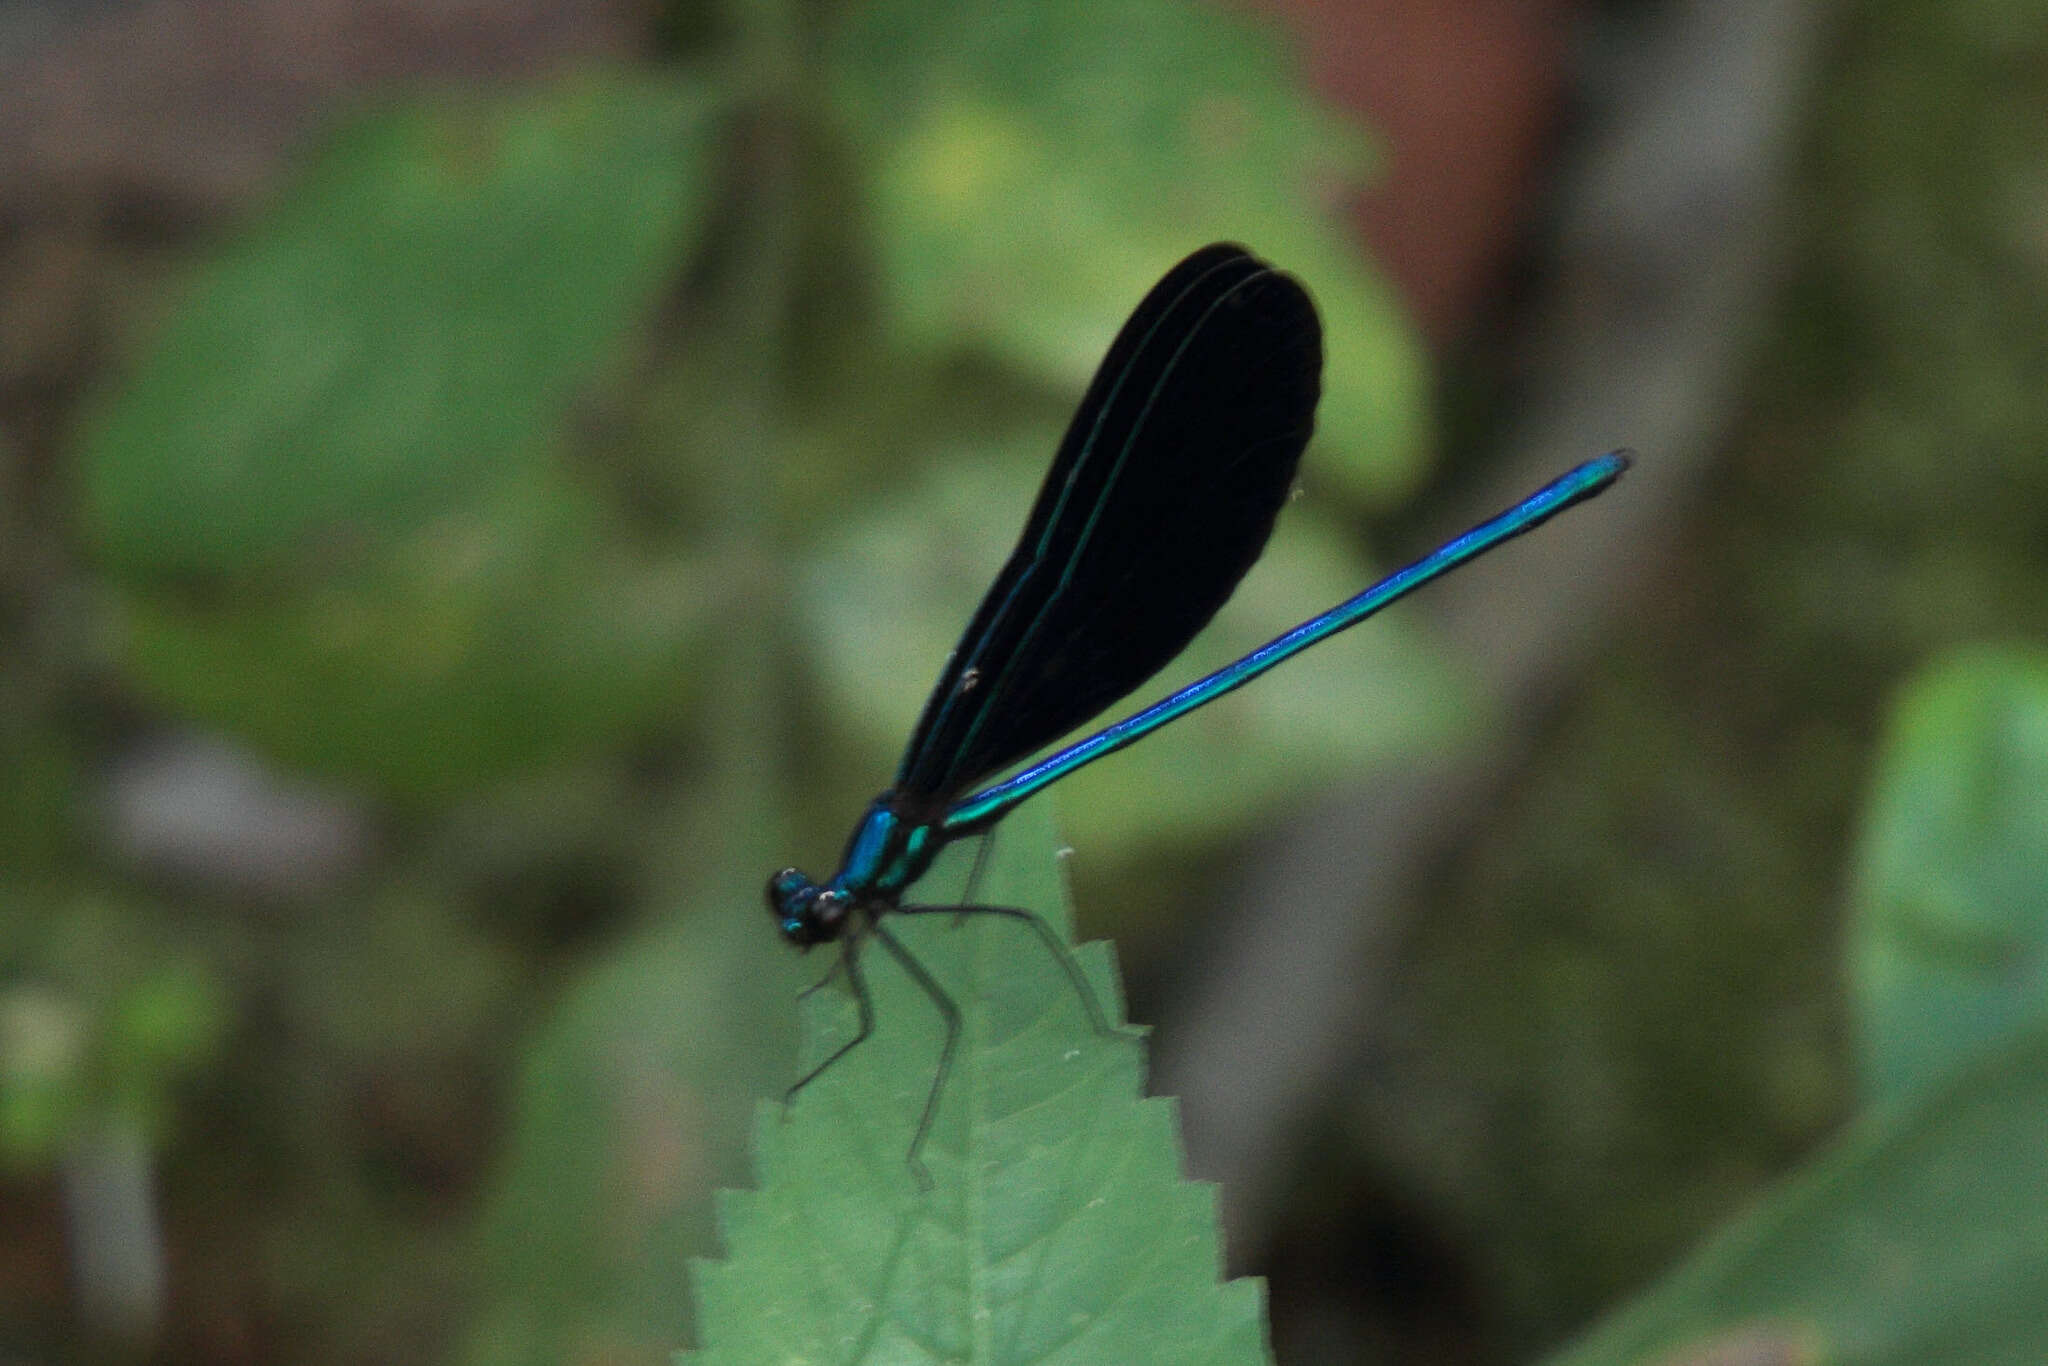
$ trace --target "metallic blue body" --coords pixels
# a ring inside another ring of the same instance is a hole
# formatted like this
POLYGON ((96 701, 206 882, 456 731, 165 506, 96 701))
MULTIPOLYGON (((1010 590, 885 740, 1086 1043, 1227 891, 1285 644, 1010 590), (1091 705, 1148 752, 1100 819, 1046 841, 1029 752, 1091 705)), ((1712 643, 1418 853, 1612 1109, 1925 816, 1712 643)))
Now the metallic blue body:
POLYGON ((924 874, 946 841, 937 822, 911 824, 892 805, 893 793, 885 793, 872 802, 852 836, 830 887, 862 898, 893 900, 924 874))

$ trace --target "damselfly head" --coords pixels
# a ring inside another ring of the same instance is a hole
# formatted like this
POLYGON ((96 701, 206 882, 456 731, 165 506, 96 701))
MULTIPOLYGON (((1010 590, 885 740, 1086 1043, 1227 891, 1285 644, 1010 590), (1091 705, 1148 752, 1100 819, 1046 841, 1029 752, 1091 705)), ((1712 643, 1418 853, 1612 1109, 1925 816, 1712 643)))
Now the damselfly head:
POLYGON ((766 903, 783 936, 801 949, 839 938, 844 931, 854 898, 847 892, 820 885, 799 869, 786 868, 773 875, 766 885, 766 903))

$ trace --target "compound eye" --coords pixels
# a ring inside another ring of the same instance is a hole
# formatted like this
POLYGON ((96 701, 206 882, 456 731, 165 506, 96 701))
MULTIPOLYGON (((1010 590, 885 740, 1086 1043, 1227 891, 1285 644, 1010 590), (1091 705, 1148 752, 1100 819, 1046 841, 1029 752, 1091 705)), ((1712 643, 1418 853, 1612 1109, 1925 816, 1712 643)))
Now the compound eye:
POLYGON ((820 941, 816 904, 823 889, 797 869, 787 868, 770 877, 765 890, 765 900, 781 934, 794 945, 805 948, 820 941))
POLYGON ((784 915, 799 901, 805 899, 802 894, 808 889, 815 889, 815 884, 809 877, 798 869, 791 867, 780 870, 771 876, 766 885, 765 895, 770 911, 779 917, 784 915))
POLYGON ((853 904, 853 896, 845 890, 826 889, 819 892, 811 909, 811 918, 820 938, 837 938, 845 926, 853 904))

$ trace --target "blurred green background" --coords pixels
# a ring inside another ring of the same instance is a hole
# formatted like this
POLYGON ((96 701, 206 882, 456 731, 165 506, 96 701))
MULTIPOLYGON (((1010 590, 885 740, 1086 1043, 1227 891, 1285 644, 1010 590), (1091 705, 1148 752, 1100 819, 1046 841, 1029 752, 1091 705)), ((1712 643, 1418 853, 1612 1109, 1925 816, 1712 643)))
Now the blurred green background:
POLYGON ((690 1336, 689 1257, 715 1255, 710 1192, 748 1182, 747 1127, 793 1075, 794 994, 823 968, 784 949, 759 905, 770 868, 827 869, 1015 529, 1095 359, 1152 279, 1204 241, 1239 239, 1308 282, 1331 354, 1317 439, 1273 549, 1168 683, 1235 656, 1575 459, 1632 443, 1644 464, 1614 493, 1470 576, 1520 589, 1417 603, 1061 787, 1083 928, 1110 937, 1187 1108, 1194 1174, 1224 1180, 1237 1269, 1269 1275, 1282 1361, 1511 1362, 1564 1344, 1796 1169, 1754 1224, 1592 1339, 1585 1360, 1629 1360, 1663 1328, 1808 1283, 1754 1251, 1843 1270, 1749 1360, 1805 1360, 1809 1341, 1906 1343, 1847 1360, 2041 1360, 2044 953, 2048 896, 2048 15, 2020 2, 1456 5, 1290 1, 1261 10, 1149 0, 369 7, 163 4, 18 8, 0 26, 0 1356, 13 1362, 657 1362, 690 1336), (1328 947, 1356 1002, 1218 953, 1288 931, 1250 889, 1280 887, 1381 932, 1328 947), (1854 1275, 1825 1230, 1911 1209, 1922 1297, 1854 1275), (1257 1042, 1227 1004, 1232 974, 1300 1048, 1226 1056, 1201 1031, 1257 1042), (1398 849, 1414 877, 1357 894, 1320 852, 1398 849), (1203 1091, 1262 1098, 1252 1139, 1212 1137, 1203 1091), (1720 358, 1635 372, 1669 320, 1720 358), (1957 1282, 1979 1297, 1969 1336, 1935 1330, 1957 1282), (1732 286, 1697 313, 1667 306, 1701 282, 1732 286), (1906 1198, 1939 1152, 1947 1197, 1906 1198))

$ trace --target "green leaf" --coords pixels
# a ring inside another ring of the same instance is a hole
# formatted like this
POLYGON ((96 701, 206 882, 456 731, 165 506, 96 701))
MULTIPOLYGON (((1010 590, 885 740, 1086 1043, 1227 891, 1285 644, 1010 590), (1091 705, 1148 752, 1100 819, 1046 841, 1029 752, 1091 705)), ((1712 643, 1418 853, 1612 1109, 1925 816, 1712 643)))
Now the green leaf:
POLYGON ((439 798, 612 743, 651 717, 686 705, 691 649, 718 597, 702 566, 688 562, 648 564, 610 542, 584 500, 549 471, 536 471, 532 480, 499 488, 489 502, 428 520, 388 546, 376 560, 295 593, 220 603, 196 602, 175 591, 134 589, 119 604, 124 652, 142 688, 174 710, 219 724, 288 764, 415 798, 439 798))
POLYGON ((198 278, 154 350, 91 422, 83 449, 86 530, 118 577, 118 643, 141 688, 167 707, 232 732, 288 763, 411 797, 438 797, 611 742, 676 702, 693 633, 712 598, 693 568, 636 555, 613 507, 554 453, 559 434, 581 390, 620 364, 663 284, 680 269, 704 220, 716 98, 686 83, 588 77, 513 96, 446 98, 364 118, 336 133, 281 202, 198 278))
POLYGON ((274 570, 310 550, 346 554, 474 501, 479 490, 548 460, 548 441, 579 389, 610 367, 704 221, 713 96, 680 83, 588 77, 509 97, 454 96, 369 116, 336 131, 277 205, 196 278, 154 348, 89 420, 81 454, 85 529, 106 561, 130 571, 183 576, 274 570))
POLYGON ((1319 426, 1324 452, 1309 463, 1309 480, 1361 497, 1384 497, 1413 481, 1423 459, 1426 379, 1420 346, 1401 318, 1387 285, 1363 265, 1337 206, 1363 179, 1369 160, 1361 131, 1315 101, 1272 26, 1214 7, 1191 7, 1168 0, 1011 0, 939 7, 922 0, 880 0, 849 8, 827 51, 846 121, 873 172, 865 181, 881 265, 880 303, 900 345, 943 353, 982 348, 1028 373, 1079 391, 1107 346, 1117 320, 1175 260, 1212 239, 1238 239, 1308 281, 1324 318, 1328 356, 1319 426))
POLYGON ((691 1259, 713 1245, 713 1189, 742 1173, 749 1104, 781 1076, 792 1041, 787 1005, 801 986, 793 957, 773 932, 750 861, 744 884, 723 877, 680 898, 695 909, 628 943, 576 983, 527 1049, 501 1171, 486 1202, 478 1257, 489 1285, 463 1358, 471 1366, 534 1366, 575 1361, 660 1364, 689 1331, 690 1303, 682 1285, 691 1259))
MULTIPOLYGON (((702 1366, 768 1362, 1185 1363, 1266 1361, 1259 1284, 1221 1283, 1213 1193, 1181 1180, 1170 1103, 1138 1096, 1140 1061, 1134 1039, 1099 1035, 1067 975, 1027 927, 995 916, 890 916, 886 924, 961 1007, 962 1035, 923 1155, 934 1185, 921 1191, 906 1159, 935 1072, 942 1034, 934 1005, 877 941, 864 943, 860 964, 874 995, 875 1034, 824 1073, 784 1111, 764 1109, 757 1129, 761 1189, 726 1194, 721 1219, 728 1259, 697 1266, 702 1366)), ((1049 817, 1038 802, 1007 822, 979 895, 983 901, 1031 907, 1063 931, 1067 916, 1049 817)), ((813 1065, 853 1035, 852 1000, 837 986, 807 998, 802 1060, 813 1065)), ((1103 945, 1076 954, 1104 1010, 1116 1012, 1114 977, 1103 945)), ((948 850, 952 865, 926 881, 952 890, 971 850, 948 850)))
POLYGON ((1859 1043, 1866 1086, 1875 1100, 1897 1099, 2048 1014, 2048 650, 2013 647, 1965 650, 1923 671, 1899 696, 1881 753, 1856 861, 1849 959, 1858 1011, 1859 1043))
POLYGON ((1842 1141, 1693 1256, 1655 1288, 1570 1349, 1550 1359, 1550 1366, 1607 1366, 1732 1361, 1828 1362, 1833 1366, 1917 1366, 1942 1361, 1984 1366, 2035 1366, 2048 1358, 2048 1127, 2048 1031, 2036 1028, 1916 1096, 1911 1107, 1890 1107, 1858 1122, 1842 1141))

